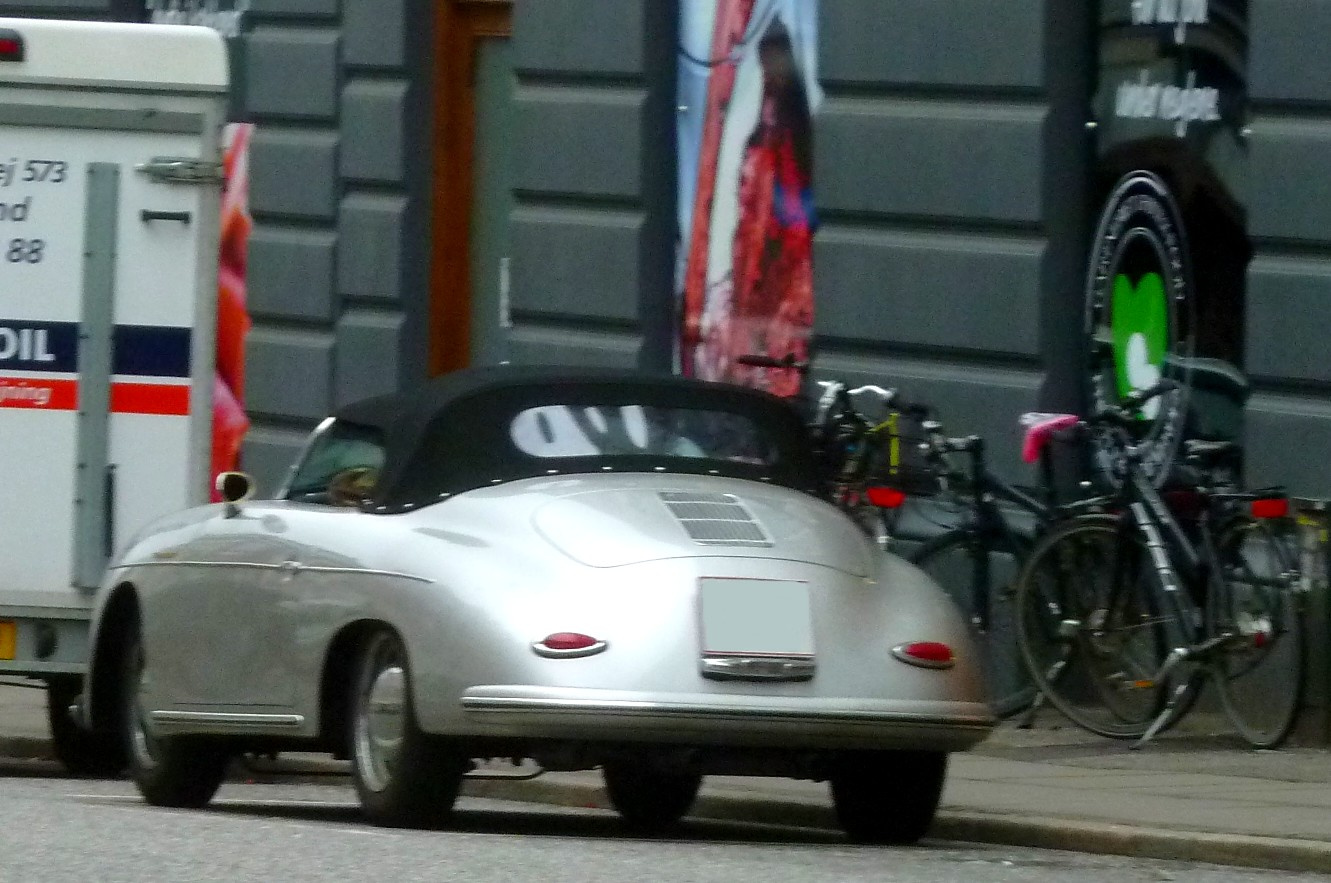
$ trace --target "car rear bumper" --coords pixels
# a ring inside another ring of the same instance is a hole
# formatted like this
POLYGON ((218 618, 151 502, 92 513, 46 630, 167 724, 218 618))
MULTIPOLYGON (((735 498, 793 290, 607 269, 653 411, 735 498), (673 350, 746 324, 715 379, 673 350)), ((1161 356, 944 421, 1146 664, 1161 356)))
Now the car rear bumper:
POLYGON ((997 723, 991 709, 983 703, 966 702, 688 695, 504 685, 472 687, 460 697, 469 732, 480 735, 546 738, 647 741, 810 748, 901 748, 950 751, 963 750, 983 740, 997 723))

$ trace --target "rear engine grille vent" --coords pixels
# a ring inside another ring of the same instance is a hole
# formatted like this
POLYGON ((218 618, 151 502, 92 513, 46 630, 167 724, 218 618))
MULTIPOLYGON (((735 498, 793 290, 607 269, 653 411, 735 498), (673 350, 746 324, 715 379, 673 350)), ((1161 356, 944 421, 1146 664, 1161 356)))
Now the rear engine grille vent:
POLYGON ((732 495, 682 492, 661 492, 659 496, 693 540, 701 545, 727 546, 770 547, 772 542, 761 526, 738 498, 732 495))

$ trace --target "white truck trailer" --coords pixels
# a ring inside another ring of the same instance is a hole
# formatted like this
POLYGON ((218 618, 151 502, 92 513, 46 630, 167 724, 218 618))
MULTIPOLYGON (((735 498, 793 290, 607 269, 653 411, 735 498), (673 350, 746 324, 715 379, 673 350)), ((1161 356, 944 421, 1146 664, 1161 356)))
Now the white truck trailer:
POLYGON ((120 749, 76 728, 67 711, 80 690, 87 657, 87 628, 92 598, 109 556, 150 519, 207 500, 209 489, 222 145, 229 74, 221 36, 203 27, 0 18, 0 459, 5 475, 0 503, 0 679, 47 685, 54 751, 67 766, 78 772, 112 772, 120 765, 120 749))

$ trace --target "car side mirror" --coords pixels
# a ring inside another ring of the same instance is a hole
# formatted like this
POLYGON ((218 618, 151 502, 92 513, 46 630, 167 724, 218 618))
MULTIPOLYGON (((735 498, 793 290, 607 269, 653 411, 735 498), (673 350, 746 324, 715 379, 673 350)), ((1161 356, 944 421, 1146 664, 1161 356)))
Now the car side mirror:
POLYGON ((225 505, 225 514, 228 518, 233 517, 239 513, 239 503, 250 498, 253 494, 255 489, 254 481, 248 474, 241 472, 223 472, 218 475, 215 482, 215 488, 225 505))

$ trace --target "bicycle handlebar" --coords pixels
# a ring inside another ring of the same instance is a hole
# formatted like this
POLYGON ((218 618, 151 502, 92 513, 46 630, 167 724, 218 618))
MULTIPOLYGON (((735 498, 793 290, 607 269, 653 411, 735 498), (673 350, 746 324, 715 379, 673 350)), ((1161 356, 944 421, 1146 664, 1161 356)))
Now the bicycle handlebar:
POLYGON ((983 443, 982 437, 975 435, 963 437, 945 437, 940 434, 935 436, 931 434, 929 445, 932 451, 936 454, 961 453, 970 453, 983 443))

